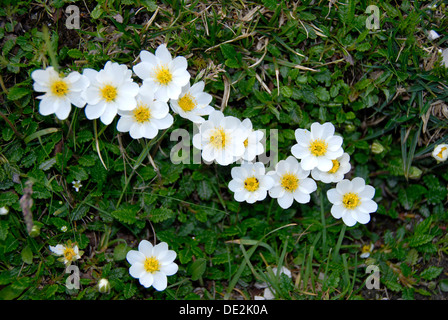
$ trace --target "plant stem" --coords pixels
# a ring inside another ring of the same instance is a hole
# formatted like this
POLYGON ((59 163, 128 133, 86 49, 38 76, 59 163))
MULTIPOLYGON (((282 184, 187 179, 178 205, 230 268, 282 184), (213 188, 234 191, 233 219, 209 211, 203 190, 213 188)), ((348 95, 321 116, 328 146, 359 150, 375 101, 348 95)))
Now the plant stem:
POLYGON ((327 247, 326 238, 327 238, 326 227, 325 213, 324 206, 324 194, 322 190, 320 188, 320 203, 322 227, 322 245, 323 253, 324 255, 327 251, 327 247))
POLYGON ((347 226, 343 223, 338 240, 336 246, 335 250, 333 254, 333 260, 336 260, 337 256, 339 255, 339 251, 345 234, 346 228, 347 226))

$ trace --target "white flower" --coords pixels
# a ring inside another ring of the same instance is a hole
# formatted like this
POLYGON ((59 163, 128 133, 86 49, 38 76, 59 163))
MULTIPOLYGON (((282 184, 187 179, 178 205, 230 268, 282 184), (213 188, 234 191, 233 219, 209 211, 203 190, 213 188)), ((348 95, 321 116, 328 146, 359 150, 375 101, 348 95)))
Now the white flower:
POLYGON ((85 110, 86 117, 90 120, 99 118, 105 125, 109 125, 117 114, 118 111, 128 111, 133 110, 136 106, 136 100, 135 98, 139 91, 139 85, 132 80, 132 71, 128 69, 126 65, 122 65, 114 62, 108 61, 102 70, 98 71, 91 69, 85 69, 83 73, 90 79, 90 86, 84 92, 84 97, 87 103, 85 110))
POLYGON ((137 76, 143 80, 143 82, 154 88, 156 99, 168 102, 169 99, 177 99, 181 93, 182 87, 188 84, 190 80, 190 75, 187 70, 188 64, 185 57, 179 56, 173 59, 165 44, 161 44, 156 50, 154 54, 144 50, 140 52, 140 56, 141 62, 134 66, 133 70, 137 76))
POLYGON ((204 91, 205 83, 202 81, 195 83, 191 88, 189 83, 183 87, 179 96, 177 99, 171 99, 170 102, 171 109, 182 117, 188 119, 194 123, 200 124, 205 121, 202 116, 208 115, 215 109, 209 105, 212 100, 212 96, 204 91))
POLYGON ((327 195, 328 199, 333 205, 331 209, 331 213, 335 219, 342 219, 345 224, 350 227, 354 225, 358 222, 362 224, 367 224, 370 220, 370 214, 376 211, 378 207, 376 202, 372 200, 375 194, 375 188, 369 185, 365 185, 365 179, 356 176, 352 181, 345 179, 337 183, 336 187, 327 191, 327 195))
POLYGON ((296 129, 295 134, 297 142, 291 149, 292 154, 298 159, 301 159, 301 165, 304 170, 311 170, 316 167, 321 171, 326 172, 330 170, 333 166, 332 160, 334 160, 343 155, 342 143, 343 141, 342 137, 334 135, 335 127, 329 122, 322 124, 322 125, 316 122, 311 125, 311 131, 304 129, 296 129))
POLYGON ((52 252, 57 255, 62 257, 60 261, 64 262, 65 265, 69 265, 75 260, 80 259, 83 252, 78 250, 79 249, 77 245, 72 245, 71 242, 68 242, 67 245, 58 244, 58 245, 49 247, 52 252))
POLYGON ((448 157, 448 144, 438 144, 434 149, 432 153, 432 156, 438 161, 445 161, 448 157))
POLYGON ((247 129, 248 135, 247 140, 244 140, 244 146, 245 148, 243 156, 242 154, 242 159, 248 161, 253 161, 256 157, 264 152, 264 147, 261 141, 263 139, 264 135, 263 131, 259 130, 253 130, 252 122, 248 119, 244 119, 242 122, 242 126, 247 129))
POLYGON ((0 207, 0 215, 7 215, 9 211, 7 207, 3 206, 5 207, 0 207))
POLYGON ((368 258, 373 250, 374 249, 374 245, 371 243, 368 245, 364 245, 361 250, 361 253, 360 257, 363 258, 368 258))
POLYGON ((59 120, 64 120, 69 116, 71 109, 71 104, 81 108, 86 104, 85 100, 81 97, 81 93, 88 87, 89 81, 86 77, 75 71, 70 73, 65 77, 60 76, 51 66, 43 70, 36 70, 31 73, 31 76, 34 81, 33 87, 36 92, 45 92, 45 94, 37 97, 37 99, 41 99, 39 106, 39 111, 42 115, 46 116, 54 113, 59 120))
POLYGON ((120 118, 117 124, 117 130, 121 132, 128 132, 133 139, 138 139, 142 138, 151 139, 157 135, 159 130, 166 129, 170 127, 173 123, 173 117, 169 112, 169 108, 166 102, 155 100, 153 91, 149 88, 146 89, 142 86, 137 97, 137 107, 131 111, 119 111, 120 118))
POLYGON ((240 167, 233 167, 231 171, 232 180, 229 183, 229 189, 234 192, 234 197, 236 201, 241 202, 245 201, 248 203, 253 203, 257 201, 261 201, 266 198, 268 190, 273 186, 274 182, 272 177, 265 175, 265 168, 262 162, 258 162, 256 163, 242 163, 240 167))
POLYGON ((75 181, 72 181, 73 188, 74 188, 76 192, 79 192, 79 190, 82 186, 81 181, 79 180, 75 181))
POLYGON ((140 284, 147 288, 153 286, 156 290, 161 291, 165 290, 167 286, 167 277, 175 274, 178 270, 178 265, 173 262, 177 255, 175 251, 169 250, 167 243, 162 242, 154 246, 147 240, 142 240, 138 246, 138 251, 134 250, 130 250, 127 254, 126 259, 132 265, 129 269, 129 274, 133 277, 139 279, 140 284))
POLYGON ((202 150, 201 154, 203 159, 208 162, 215 160, 221 165, 225 166, 230 164, 243 155, 245 149, 244 146, 244 142, 249 134, 241 124, 241 122, 238 118, 231 116, 225 116, 221 111, 215 110, 209 115, 208 120, 202 123, 199 128, 199 132, 193 138, 193 145, 198 149, 202 150))
POLYGON ((330 171, 324 172, 320 171, 318 168, 314 168, 311 172, 311 175, 313 179, 327 183, 335 183, 341 181, 344 177, 344 175, 350 171, 351 167, 350 161, 350 157, 346 152, 341 156, 334 160, 332 160, 333 166, 330 171))
POLYGON ((275 170, 267 173, 274 178, 274 186, 269 191, 269 195, 273 198, 277 198, 278 203, 283 209, 287 209, 292 205, 294 200, 302 204, 310 202, 310 194, 316 190, 317 188, 316 182, 312 179, 308 177, 311 171, 307 170, 303 170, 296 158, 289 156, 286 160, 282 160, 278 162, 275 168, 275 170))

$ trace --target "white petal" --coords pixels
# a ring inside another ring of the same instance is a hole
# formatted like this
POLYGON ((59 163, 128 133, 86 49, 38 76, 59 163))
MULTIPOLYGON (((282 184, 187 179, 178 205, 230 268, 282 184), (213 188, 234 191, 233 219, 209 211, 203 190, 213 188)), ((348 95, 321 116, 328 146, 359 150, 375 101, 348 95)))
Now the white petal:
POLYGON ((145 288, 149 288, 150 286, 154 284, 155 280, 153 274, 146 272, 139 278, 139 280, 140 284, 144 286, 145 288))
POLYGON ((131 250, 127 252, 126 259, 131 265, 137 263, 143 263, 145 259, 145 256, 140 252, 136 250, 131 250))
POLYGON ((341 204, 342 202, 342 195, 335 189, 337 188, 334 188, 327 191, 327 197, 330 203, 337 205, 341 204))
POLYGON ((363 191, 362 191, 358 193, 361 198, 364 199, 372 199, 374 196, 376 191, 374 187, 369 185, 366 185, 363 191))
POLYGON ((298 202, 304 204, 309 202, 310 200, 310 195, 306 193, 301 192, 298 190, 296 190, 293 194, 294 199, 298 202))
POLYGON ((343 222, 348 226, 350 227, 355 225, 357 221, 352 215, 353 214, 349 211, 347 211, 342 217, 343 222))
POLYGON ((167 285, 167 277, 164 273, 160 272, 158 272, 153 275, 154 281, 152 284, 153 287, 158 291, 162 291, 166 289, 167 285))
POLYGON ((358 211, 356 217, 358 222, 362 224, 367 224, 370 220, 370 215, 371 214, 358 211))
POLYGON ((277 199, 278 203, 283 209, 287 209, 288 208, 292 205, 294 200, 293 195, 289 192, 285 192, 285 194, 281 197, 277 199))
POLYGON ((144 265, 141 263, 133 263, 129 269, 129 274, 134 278, 140 278, 143 274, 147 273, 146 272, 144 268, 144 265))
POLYGON ((109 104, 106 108, 104 112, 100 117, 100 119, 105 125, 109 125, 113 120, 117 114, 118 109, 117 108, 116 104, 109 104))
POLYGON ((331 212, 332 216, 336 219, 340 219, 344 214, 345 216, 346 210, 343 206, 344 205, 338 205, 336 204, 331 207, 331 212))
MULTIPOLYGON (((309 155, 302 159, 300 163, 303 170, 311 170, 316 167, 317 167, 318 163, 319 163, 316 157, 309 155)), ((331 168, 327 170, 327 171, 331 169, 331 168)))
POLYGON ((139 252, 143 253, 146 257, 151 257, 153 254, 153 244, 146 240, 143 240, 139 243, 138 248, 139 252))
POLYGON ((178 265, 175 263, 169 263, 171 264, 163 265, 160 270, 160 271, 164 273, 166 276, 170 276, 176 274, 178 270, 178 265))
POLYGON ((130 128, 134 122, 130 116, 121 116, 117 123, 117 130, 120 132, 129 132, 130 128))
POLYGON ((304 178, 306 179, 300 180, 299 187, 298 189, 302 192, 308 194, 312 193, 312 192, 316 191, 317 187, 317 186, 316 182, 312 179, 308 178, 304 178))
POLYGON ((58 119, 63 120, 67 119, 70 113, 71 109, 71 104, 69 100, 67 99, 63 99, 65 100, 60 100, 58 109, 56 110, 55 111, 55 115, 56 115, 58 119))
POLYGON ((371 213, 376 211, 378 207, 377 203, 375 201, 371 200, 364 200, 366 201, 362 201, 360 206, 358 207, 359 211, 361 211, 365 213, 371 213))
POLYGON ((160 59, 160 61, 164 64, 168 64, 172 61, 172 57, 170 53, 165 44, 160 44, 162 45, 159 45, 155 52, 155 56, 160 59))
POLYGON ((318 157, 317 159, 318 165, 317 163, 317 167, 320 171, 327 172, 332 169, 333 165, 333 162, 329 159, 325 157, 318 157))

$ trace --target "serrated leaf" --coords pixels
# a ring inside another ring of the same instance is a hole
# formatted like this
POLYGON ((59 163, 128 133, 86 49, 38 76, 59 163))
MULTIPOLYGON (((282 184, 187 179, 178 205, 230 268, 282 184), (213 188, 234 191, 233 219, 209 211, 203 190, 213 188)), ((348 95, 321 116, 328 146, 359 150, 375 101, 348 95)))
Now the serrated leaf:
POLYGON ((204 180, 199 181, 197 185, 197 191, 199 196, 201 200, 209 200, 211 197, 213 193, 213 191, 209 181, 204 179, 204 180))
POLYGON ((111 212, 111 215, 115 218, 121 222, 131 224, 136 222, 136 217, 139 210, 139 206, 129 205, 125 205, 116 210, 111 212))
POLYGON ((417 247, 425 244, 431 241, 434 237, 433 235, 423 234, 416 234, 410 239, 409 244, 409 246, 412 247, 417 247))
POLYGON ((31 94, 31 92, 29 88, 23 87, 13 86, 9 91, 7 96, 9 100, 17 100, 29 94, 31 94))
POLYGON ((9 206, 10 206, 17 202, 18 200, 18 195, 12 192, 2 192, 4 193, 0 193, 0 207, 9 206))
POLYGON ((126 243, 121 243, 117 245, 116 245, 114 249, 114 260, 117 261, 121 261, 125 259, 128 251, 130 250, 126 243))
POLYGON ((69 49, 67 53, 69 57, 76 59, 79 59, 83 57, 83 53, 78 49, 69 49))
POLYGON ((39 165, 39 169, 43 170, 44 171, 49 170, 55 163, 56 165, 56 157, 53 157, 48 160, 43 162, 39 165))
POLYGON ((165 207, 160 207, 162 208, 157 208, 153 210, 150 214, 150 217, 151 221, 156 222, 156 223, 164 221, 174 217, 175 216, 175 212, 174 211, 170 209, 165 207))
POLYGON ((432 280, 436 278, 442 273, 443 269, 444 268, 440 267, 430 266, 421 273, 420 276, 421 277, 426 280, 432 280))

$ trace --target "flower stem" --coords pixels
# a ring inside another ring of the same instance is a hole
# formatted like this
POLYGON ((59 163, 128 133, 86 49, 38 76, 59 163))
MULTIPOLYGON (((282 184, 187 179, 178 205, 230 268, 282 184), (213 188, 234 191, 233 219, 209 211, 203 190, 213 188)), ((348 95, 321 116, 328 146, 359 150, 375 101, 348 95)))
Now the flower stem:
POLYGON ((335 250, 333 254, 333 260, 337 260, 336 259, 339 254, 339 251, 341 247, 342 242, 345 234, 346 228, 347 226, 343 223, 338 240, 336 245, 335 250))
POLYGON ((325 217, 324 202, 324 194, 322 189, 320 189, 320 206, 321 212, 322 232, 322 247, 323 253, 324 255, 327 251, 327 245, 326 240, 327 236, 326 223, 325 217))

